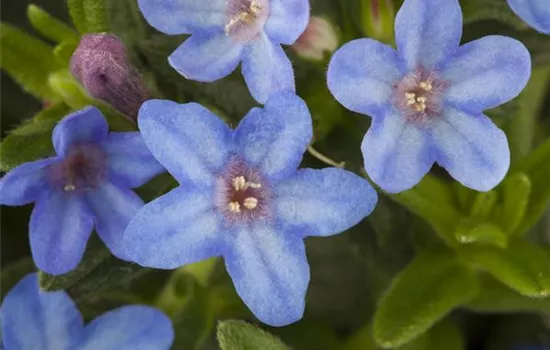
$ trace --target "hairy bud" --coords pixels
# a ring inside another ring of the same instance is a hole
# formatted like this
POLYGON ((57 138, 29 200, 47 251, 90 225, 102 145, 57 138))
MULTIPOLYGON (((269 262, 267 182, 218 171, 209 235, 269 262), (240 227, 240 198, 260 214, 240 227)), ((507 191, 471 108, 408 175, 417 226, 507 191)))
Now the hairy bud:
POLYGON ((323 18, 312 16, 306 29, 303 33, 291 47, 302 57, 315 60, 323 60, 325 53, 332 53, 338 46, 338 37, 332 25, 323 18))

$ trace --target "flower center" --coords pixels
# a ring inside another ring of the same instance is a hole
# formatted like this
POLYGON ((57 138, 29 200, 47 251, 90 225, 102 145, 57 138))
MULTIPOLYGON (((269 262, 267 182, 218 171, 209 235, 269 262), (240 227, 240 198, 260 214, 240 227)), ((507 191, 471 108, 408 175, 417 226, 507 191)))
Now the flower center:
POLYGON ((436 72, 426 70, 422 68, 419 68, 408 74, 400 81, 394 85, 394 93, 393 100, 394 104, 399 110, 403 112, 408 120, 414 122, 426 122, 439 115, 441 108, 441 102, 443 94, 447 87, 447 83, 439 78, 436 72))
POLYGON ((106 177, 106 155, 100 147, 94 144, 80 144, 71 146, 64 160, 51 166, 49 170, 49 177, 53 186, 65 192, 69 192, 82 191, 96 189, 106 177))
POLYGON ((247 166, 241 159, 234 157, 228 163, 228 165, 222 176, 218 178, 216 193, 216 207, 224 216, 229 222, 242 221, 249 221, 269 216, 268 206, 271 195, 266 182, 258 171, 247 166))
POLYGON ((257 37, 266 21, 269 13, 269 7, 268 0, 229 0, 228 2, 227 19, 225 27, 225 31, 226 35, 230 35, 240 41, 249 41, 257 37))

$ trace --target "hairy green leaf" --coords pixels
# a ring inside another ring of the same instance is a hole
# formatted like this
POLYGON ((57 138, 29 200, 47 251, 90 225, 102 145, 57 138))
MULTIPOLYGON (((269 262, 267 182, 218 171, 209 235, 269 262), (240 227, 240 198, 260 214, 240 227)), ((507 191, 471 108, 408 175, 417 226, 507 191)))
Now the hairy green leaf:
POLYGON ((217 329, 217 337, 222 350, 256 350, 260 349, 265 350, 289 350, 290 348, 277 338, 269 333, 243 321, 231 320, 219 322, 217 329))
POLYGON ((502 188, 502 194, 503 198, 502 209, 499 221, 500 226, 507 235, 510 235, 515 232, 525 215, 529 203, 529 199, 531 192, 531 182, 527 176, 523 173, 519 172, 508 176, 504 181, 502 188))
POLYGON ((379 303, 379 307, 374 316, 373 333, 374 338, 380 346, 390 348, 404 345, 422 334, 453 309, 471 300, 478 293, 478 284, 477 277, 473 271, 460 264, 453 252, 442 248, 435 250, 428 250, 420 253, 409 266, 399 273, 388 290, 379 303))
POLYGON ((76 32, 66 24, 50 15, 45 11, 39 7, 33 4, 30 4, 27 9, 27 15, 31 23, 35 29, 47 38, 57 43, 70 42, 77 42, 79 38, 76 32))
POLYGON ((97 33, 106 32, 109 30, 108 21, 106 10, 106 0, 82 0, 82 3, 87 23, 87 28, 88 32, 93 33, 97 33))
POLYGON ((77 29, 79 33, 83 34, 88 33, 88 25, 84 8, 83 0, 67 0, 67 4, 70 16, 74 25, 77 29))

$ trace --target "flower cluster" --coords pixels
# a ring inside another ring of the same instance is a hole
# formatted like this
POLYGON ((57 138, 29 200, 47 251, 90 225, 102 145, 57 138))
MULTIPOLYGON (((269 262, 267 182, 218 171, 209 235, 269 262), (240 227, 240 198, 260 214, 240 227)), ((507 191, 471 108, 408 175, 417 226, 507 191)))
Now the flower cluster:
MULTIPOLYGON (((123 44, 116 38, 106 34, 85 36, 71 62, 72 73, 94 96, 137 118, 140 132, 111 133, 99 110, 90 106, 61 120, 52 133, 56 156, 19 165, 0 180, 0 204, 17 206, 35 202, 29 226, 32 255, 37 266, 50 274, 64 274, 74 269, 81 259, 93 228, 115 256, 151 268, 170 269, 220 255, 240 297, 260 320, 275 327, 298 321, 303 315, 310 274, 303 239, 308 236, 332 236, 353 227, 373 211, 378 195, 366 179, 341 168, 297 169, 312 138, 312 120, 305 102, 295 94, 294 71, 280 44, 291 45, 302 35, 293 48, 317 59, 338 45, 326 21, 312 20, 309 30, 309 2, 305 0, 136 0, 148 23, 166 34, 192 34, 168 59, 173 68, 187 78, 208 83, 229 75, 242 60, 242 73, 253 97, 265 107, 251 109, 234 130, 200 104, 147 99, 147 89, 129 65, 123 44), (166 169, 181 185, 147 204, 132 190, 166 169), (306 41, 322 35, 327 43, 318 46, 306 41), (122 92, 132 90, 138 99, 124 100, 122 92)), ((389 193, 412 189, 437 162, 465 187, 487 192, 503 180, 511 161, 506 135, 482 112, 518 96, 532 73, 529 51, 518 41, 504 36, 489 36, 460 46, 462 15, 458 0, 405 0, 395 19, 396 49, 368 38, 348 42, 334 54, 328 68, 328 88, 345 108, 373 117, 361 147, 366 172, 378 186, 389 193)), ((28 276, 9 294, 1 309, 3 341, 9 348, 104 349, 167 348, 173 336, 166 318, 150 308, 130 307, 112 311, 84 327, 80 316, 66 293, 39 293, 35 276, 28 276), (22 332, 27 329, 35 336, 25 337, 22 332)), ((524 2, 509 0, 513 9, 543 32, 548 24, 543 10, 527 12, 524 2)))

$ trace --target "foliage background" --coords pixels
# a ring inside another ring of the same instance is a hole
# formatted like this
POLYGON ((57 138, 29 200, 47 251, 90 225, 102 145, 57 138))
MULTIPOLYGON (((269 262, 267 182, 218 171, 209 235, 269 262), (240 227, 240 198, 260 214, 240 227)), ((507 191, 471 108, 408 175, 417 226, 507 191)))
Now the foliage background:
MULTIPOLYGON (((403 349, 507 349, 516 344, 537 343, 550 345, 550 299, 529 297, 529 279, 521 274, 531 268, 532 260, 538 260, 541 273, 550 273, 550 217, 542 214, 550 197, 550 156, 548 137, 550 133, 550 92, 548 88, 550 60, 550 38, 528 29, 507 7, 504 0, 461 0, 465 15, 465 42, 490 34, 510 35, 523 41, 531 51, 535 67, 529 88, 517 99, 489 113, 495 122, 505 129, 510 140, 514 162, 519 165, 539 144, 544 148, 529 160, 538 173, 531 192, 542 194, 537 203, 543 209, 524 208, 534 224, 524 240, 536 243, 543 255, 526 254, 508 271, 497 257, 486 254, 479 273, 474 277, 482 282, 479 291, 460 279, 460 272, 446 267, 446 259, 456 253, 443 244, 445 238, 438 226, 447 213, 437 211, 437 202, 448 194, 461 217, 483 219, 478 222, 493 221, 492 204, 518 193, 522 182, 513 182, 508 190, 500 188, 493 195, 481 196, 453 184, 442 170, 434 169, 430 178, 408 194, 392 197, 382 195, 377 209, 371 217, 346 233, 329 238, 308 238, 306 244, 312 275, 304 320, 287 327, 267 330, 295 349, 375 349, 371 332, 374 313, 394 277, 422 252, 435 252, 428 260, 434 279, 420 272, 410 274, 406 292, 393 297, 393 304, 385 309, 389 321, 384 321, 384 331, 392 332, 390 325, 423 334, 411 341, 397 330, 406 341, 396 341, 393 345, 403 349), (453 298, 437 298, 442 285, 449 286, 453 298), (508 288, 489 275, 500 277, 516 288, 508 288), (456 306, 460 306, 438 323, 432 325, 456 306)), ((219 261, 212 260, 174 271, 148 271, 115 261, 96 240, 91 240, 82 269, 63 278, 42 277, 45 289, 67 289, 88 319, 118 305, 132 303, 155 303, 173 317, 177 335, 175 349, 214 349, 219 346, 215 338, 216 321, 228 319, 255 320, 236 296, 229 279, 219 261)), ((167 65, 166 56, 182 41, 182 37, 168 37, 147 26, 136 7, 135 0, 106 0, 109 28, 126 42, 135 64, 158 96, 182 102, 194 100, 210 106, 234 124, 254 104, 239 74, 211 84, 199 84, 185 80, 167 65)), ((317 149, 338 161, 345 161, 348 169, 361 173, 360 141, 369 124, 369 119, 345 110, 329 95, 324 78, 326 62, 305 62, 288 50, 296 70, 298 94, 306 99, 314 117, 317 149)), ((28 244, 27 227, 31 207, 1 207, 1 239, 2 295, 24 274, 34 269, 28 244)), ((385 15, 382 32, 374 32, 369 25, 369 0, 312 0, 313 14, 325 16, 338 25, 341 43, 367 35, 391 41, 392 15, 385 15)), ((26 93, 2 70, 1 103, 2 136, 40 111, 45 102, 26 93)), ((28 4, 36 4, 58 19, 70 24, 66 0, 7 0, 1 2, 1 21, 16 26, 53 45, 30 25, 26 15, 28 4)), ((272 339, 266 339, 239 323, 224 323, 219 329, 223 349, 244 349, 246 341, 254 348, 284 348, 272 339), (238 336, 232 339, 234 327, 238 336)), ((141 196, 149 200, 168 190, 175 183, 167 176, 160 176, 140 190, 141 196)), ((480 229, 477 233, 474 250, 490 250, 502 243, 502 237, 480 229)), ((33 142, 45 131, 34 130, 29 142, 19 153, 36 146, 33 142)), ((323 163, 307 155, 303 164, 323 168, 323 163)), ((3 170, 12 153, 2 149, 3 170)), ((2 31, 2 62, 8 51, 2 31)), ((458 228, 453 225, 451 235, 457 234, 458 228)), ((400 7, 400 1, 394 1, 394 10, 400 7)))

